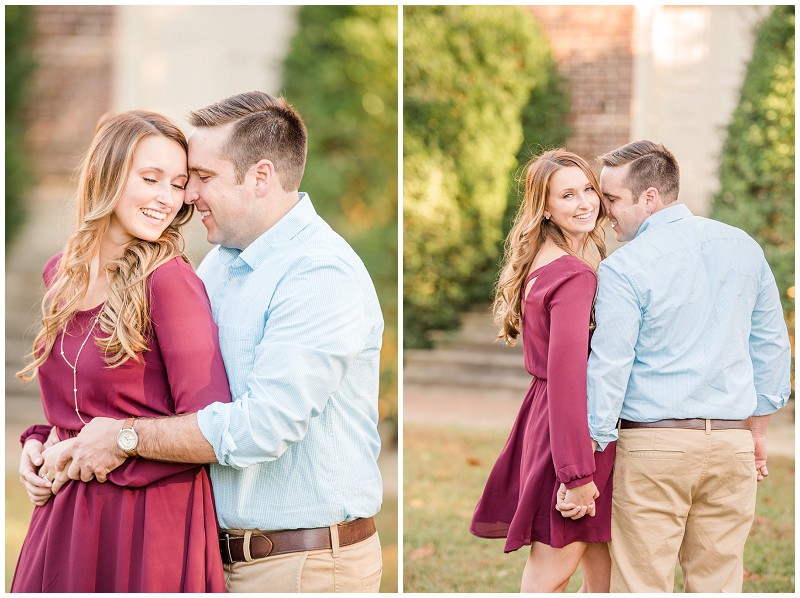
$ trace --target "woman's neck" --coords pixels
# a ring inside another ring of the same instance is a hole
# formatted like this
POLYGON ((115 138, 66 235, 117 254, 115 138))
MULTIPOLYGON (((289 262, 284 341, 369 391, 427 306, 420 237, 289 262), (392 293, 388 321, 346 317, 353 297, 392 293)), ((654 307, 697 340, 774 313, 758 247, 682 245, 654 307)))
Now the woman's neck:
POLYGON ((97 255, 95 258, 99 270, 105 270, 105 266, 111 261, 118 259, 124 254, 126 246, 131 239, 120 239, 115 237, 111 232, 107 231, 101 240, 97 255))
POLYGON ((576 256, 581 257, 583 256, 583 249, 586 238, 585 234, 577 236, 565 235, 565 239, 566 237, 568 247, 576 256))

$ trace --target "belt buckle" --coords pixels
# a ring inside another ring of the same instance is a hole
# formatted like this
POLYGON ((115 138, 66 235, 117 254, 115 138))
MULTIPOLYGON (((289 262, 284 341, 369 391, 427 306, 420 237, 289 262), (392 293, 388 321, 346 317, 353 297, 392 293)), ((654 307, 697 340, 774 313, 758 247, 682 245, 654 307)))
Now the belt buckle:
POLYGON ((228 562, 232 564, 234 560, 232 556, 230 545, 230 540, 231 536, 228 532, 224 532, 225 540, 225 546, 227 550, 227 554, 228 562))

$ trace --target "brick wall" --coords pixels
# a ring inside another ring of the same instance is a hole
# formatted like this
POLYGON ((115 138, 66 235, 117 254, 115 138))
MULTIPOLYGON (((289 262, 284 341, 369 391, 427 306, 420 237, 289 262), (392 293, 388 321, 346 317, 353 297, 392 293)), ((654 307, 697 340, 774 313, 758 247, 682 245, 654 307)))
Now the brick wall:
POLYGON ((631 111, 634 66, 633 39, 634 6, 534 6, 529 8, 539 22, 550 43, 560 73, 567 78, 571 92, 571 121, 573 132, 566 148, 584 157, 594 166, 593 157, 630 141, 631 111))
POLYGON ((57 183, 69 179, 91 140, 97 119, 111 108, 113 48, 116 7, 110 6, 38 6, 36 10, 36 33, 34 45, 38 66, 33 78, 27 116, 29 123, 26 137, 41 183, 57 183))

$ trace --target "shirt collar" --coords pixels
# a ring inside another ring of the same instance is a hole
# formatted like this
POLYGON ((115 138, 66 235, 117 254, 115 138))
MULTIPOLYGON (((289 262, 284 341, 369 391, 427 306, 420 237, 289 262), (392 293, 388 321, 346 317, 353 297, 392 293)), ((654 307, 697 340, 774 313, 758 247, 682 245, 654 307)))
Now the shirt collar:
POLYGON ((648 217, 641 225, 635 236, 636 238, 649 228, 655 227, 673 222, 692 216, 694 215, 685 204, 676 204, 676 205, 665 208, 648 217))
POLYGON ((227 267, 246 265, 255 270, 268 256, 273 248, 291 239, 309 225, 316 216, 316 212, 307 193, 299 192, 299 202, 277 222, 243 250, 220 246, 219 254, 222 261, 227 267))

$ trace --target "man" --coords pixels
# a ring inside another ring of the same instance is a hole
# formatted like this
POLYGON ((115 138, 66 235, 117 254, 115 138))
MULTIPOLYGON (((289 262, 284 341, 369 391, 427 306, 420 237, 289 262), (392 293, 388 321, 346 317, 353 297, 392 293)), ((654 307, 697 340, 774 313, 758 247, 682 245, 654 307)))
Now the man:
POLYGON ((612 524, 612 592, 669 592, 673 589, 676 558, 681 563, 687 592, 741 592, 743 579, 743 549, 754 515, 757 480, 766 476, 766 425, 771 414, 785 404, 790 392, 790 348, 776 283, 760 247, 743 230, 693 215, 685 205, 678 204, 679 172, 675 158, 664 146, 640 140, 601 156, 600 186, 617 239, 628 242, 602 263, 598 272, 597 321, 588 368, 588 406, 590 431, 600 450, 617 437, 612 524))
POLYGON ((376 461, 380 446, 377 407, 379 361, 383 322, 375 290, 363 264, 346 242, 316 214, 308 195, 298 192, 306 160, 306 129, 300 117, 285 101, 256 91, 235 96, 190 114, 193 131, 189 144, 189 179, 185 201, 195 205, 207 230, 207 241, 216 244, 197 269, 210 298, 234 402, 216 403, 195 414, 159 419, 115 420, 95 417, 82 431, 74 447, 64 451, 60 463, 72 478, 105 480, 105 475, 130 456, 175 462, 210 463, 228 591, 313 592, 342 591, 378 591, 382 571, 380 545, 372 517, 381 506, 382 484, 376 461))

